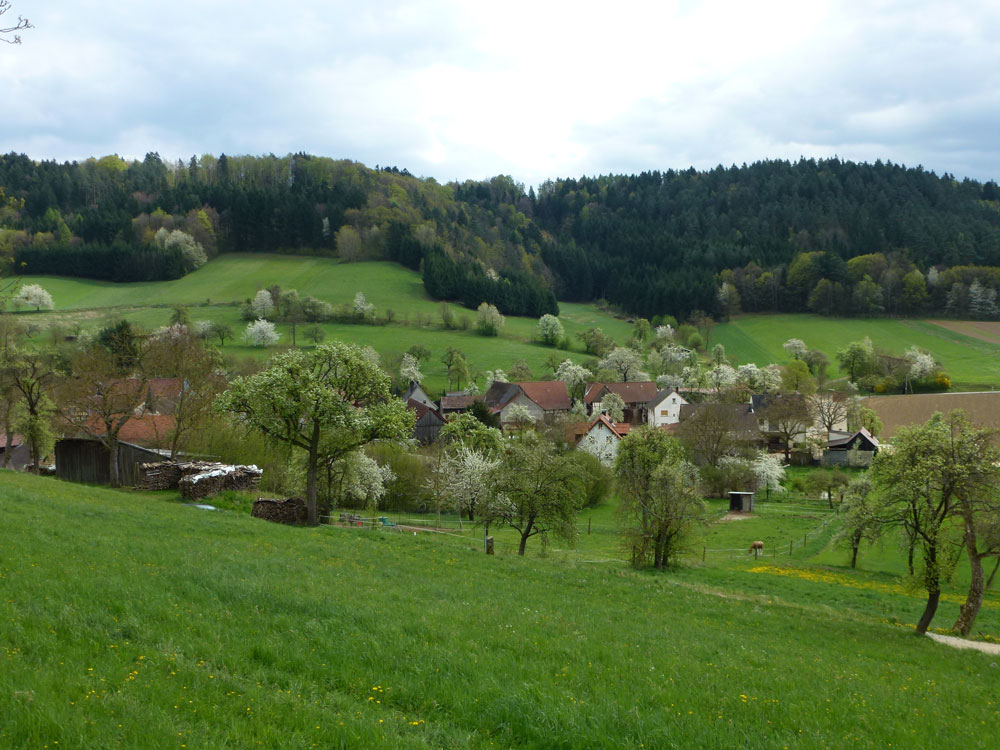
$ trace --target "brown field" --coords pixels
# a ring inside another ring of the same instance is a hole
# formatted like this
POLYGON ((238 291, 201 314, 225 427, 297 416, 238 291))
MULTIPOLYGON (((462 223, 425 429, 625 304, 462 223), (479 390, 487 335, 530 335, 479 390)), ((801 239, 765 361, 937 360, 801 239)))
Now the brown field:
POLYGON ((1000 428, 1000 391, 982 392, 875 396, 864 399, 864 404, 875 411, 885 426, 879 437, 883 439, 890 439, 900 427, 925 422, 936 412, 946 413, 958 409, 964 410, 973 423, 982 427, 1000 428))
POLYGON ((994 344, 1000 344, 1000 321, 969 321, 947 320, 928 320, 927 322, 954 332, 994 344))

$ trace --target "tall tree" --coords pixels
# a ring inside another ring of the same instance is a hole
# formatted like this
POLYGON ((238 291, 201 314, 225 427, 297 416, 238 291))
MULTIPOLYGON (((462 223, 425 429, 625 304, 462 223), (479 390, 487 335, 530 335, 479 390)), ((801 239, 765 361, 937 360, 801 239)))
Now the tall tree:
POLYGON ((276 355, 263 372, 235 379, 216 402, 218 409, 235 415, 250 427, 272 439, 306 452, 306 499, 309 523, 317 524, 317 476, 322 461, 331 462, 375 440, 405 440, 413 431, 413 415, 400 400, 390 396, 390 379, 370 358, 362 348, 355 345, 333 342, 308 351, 295 350, 276 355))
POLYGON ((700 495, 697 469, 686 460, 684 448, 679 441, 660 430, 640 426, 620 442, 614 465, 621 500, 618 512, 633 566, 651 565, 657 569, 664 569, 682 549, 685 538, 703 516, 704 508, 700 495))
POLYGON ((572 543, 576 535, 576 513, 579 509, 582 495, 582 483, 576 463, 568 454, 558 452, 555 446, 529 431, 507 446, 499 473, 495 480, 497 491, 507 502, 497 505, 497 519, 516 531, 520 536, 517 554, 524 556, 528 539, 539 535, 545 545, 550 534, 572 543))
POLYGON ((871 474, 873 485, 881 500, 880 517, 885 524, 901 526, 913 537, 921 550, 921 580, 927 595, 926 605, 916 627, 918 634, 925 634, 933 619, 940 599, 942 577, 955 561, 960 550, 950 520, 959 514, 967 498, 980 497, 985 489, 984 481, 997 476, 997 453, 990 443, 992 431, 974 429, 963 412, 955 411, 945 417, 938 413, 925 424, 901 428, 893 438, 894 451, 879 453, 873 463, 871 474))

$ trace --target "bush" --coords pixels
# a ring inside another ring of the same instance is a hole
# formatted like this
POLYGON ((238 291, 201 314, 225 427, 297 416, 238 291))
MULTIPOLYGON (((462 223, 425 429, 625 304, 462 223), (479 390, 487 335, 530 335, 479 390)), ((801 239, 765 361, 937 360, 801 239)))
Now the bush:
POLYGON ((595 456, 582 450, 572 452, 572 458, 578 469, 582 482, 583 490, 582 507, 589 508, 597 507, 606 500, 611 490, 612 482, 612 475, 609 469, 595 456))

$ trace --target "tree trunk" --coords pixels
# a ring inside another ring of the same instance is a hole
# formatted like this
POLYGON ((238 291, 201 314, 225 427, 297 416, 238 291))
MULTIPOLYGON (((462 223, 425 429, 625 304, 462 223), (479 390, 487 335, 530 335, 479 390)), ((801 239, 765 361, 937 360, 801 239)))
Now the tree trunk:
POLYGON ((909 573, 912 577, 914 574, 914 552, 915 540, 911 538, 909 541, 908 556, 908 567, 909 573))
POLYGON ((307 520, 309 524, 313 526, 318 525, 317 498, 317 481, 318 467, 317 469, 318 458, 315 452, 310 450, 307 461, 307 483, 306 492, 307 520))
POLYGON ((917 634, 921 635, 925 635, 928 628, 936 612, 940 596, 940 590, 928 591, 928 599, 923 613, 917 624, 916 629, 917 634))
POLYGON ((851 568, 856 570, 856 563, 858 555, 859 544, 856 540, 852 544, 852 549, 851 568))
POLYGON ((533 520, 529 520, 526 525, 521 535, 518 553, 521 557, 525 555, 526 544, 531 532, 533 525, 533 520))
POLYGON ((940 572, 937 561, 937 549, 936 544, 932 544, 927 547, 926 552, 924 582, 928 595, 927 603, 916 627, 917 634, 924 635, 934 617, 940 598, 940 572))
POLYGON ((120 487, 121 485, 118 456, 118 442, 116 438, 108 438, 107 445, 109 456, 109 475, 110 487, 120 487))
POLYGON ((982 558, 978 551, 975 528, 970 519, 966 519, 965 545, 967 550, 970 564, 971 577, 969 589, 966 600, 961 607, 959 615, 952 629, 965 637, 969 634, 982 604, 985 587, 985 578, 982 563, 982 558))
POLYGON ((785 461, 787 464, 790 460, 790 442, 787 438, 785 441, 784 452, 785 461))

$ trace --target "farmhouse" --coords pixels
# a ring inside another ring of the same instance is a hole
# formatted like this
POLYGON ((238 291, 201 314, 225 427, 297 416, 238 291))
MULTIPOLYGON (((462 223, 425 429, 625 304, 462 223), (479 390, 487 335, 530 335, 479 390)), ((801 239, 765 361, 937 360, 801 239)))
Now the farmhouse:
POLYGON ((532 382, 504 383, 494 382, 483 398, 487 407, 499 414, 501 425, 510 423, 510 408, 515 404, 520 404, 526 407, 531 415, 539 422, 567 412, 571 407, 571 402, 566 385, 563 381, 538 381, 532 382))
POLYGON ((602 399, 609 393, 620 395, 625 404, 624 417, 623 421, 632 424, 641 424, 647 420, 647 404, 657 396, 658 390, 655 382, 637 381, 635 382, 593 383, 585 392, 584 399, 589 414, 600 414, 602 410, 602 399))
POLYGON ((407 406, 415 415, 415 424, 413 437, 418 443, 429 444, 436 440, 445 422, 444 418, 437 409, 411 397, 407 402, 407 406))
POLYGON ((677 389, 665 389, 658 392, 646 405, 646 413, 647 423, 652 427, 661 427, 666 425, 679 423, 681 406, 689 403, 680 393, 677 389))
POLYGON ((631 425, 627 423, 614 423, 604 415, 600 416, 592 422, 571 426, 567 432, 568 441, 575 444, 575 448, 589 453, 597 458, 606 465, 612 464, 617 454, 618 442, 629 433, 631 425))
POLYGON ((429 397, 420 384, 414 381, 411 381, 401 397, 404 402, 410 402, 411 400, 437 411, 438 407, 434 400, 429 397))

